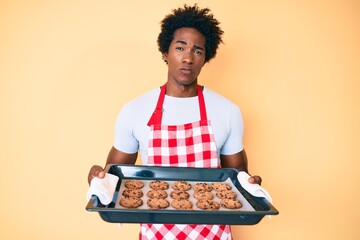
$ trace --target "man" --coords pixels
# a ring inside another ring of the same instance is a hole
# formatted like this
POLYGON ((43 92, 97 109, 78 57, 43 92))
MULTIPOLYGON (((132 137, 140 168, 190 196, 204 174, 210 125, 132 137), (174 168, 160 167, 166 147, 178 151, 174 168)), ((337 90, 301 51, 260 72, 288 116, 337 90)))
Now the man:
MULTIPOLYGON (((198 77, 205 63, 215 57, 218 46, 222 41, 221 37, 223 33, 219 26, 219 22, 215 19, 208 8, 200 9, 197 5, 175 9, 163 19, 158 40, 158 46, 164 60, 168 66, 167 81, 161 88, 157 88, 139 97, 128 103, 122 108, 116 121, 114 145, 110 151, 106 164, 135 164, 139 150, 144 165, 193 167, 205 167, 210 168, 225 167, 236 168, 243 171, 248 171, 246 154, 242 144, 243 128, 243 122, 240 110, 236 105, 218 94, 198 84, 198 77)), ((199 239, 231 239, 230 227, 226 225, 203 225, 141 224, 140 239, 199 239)), ((88 181, 95 177, 103 178, 105 174, 101 166, 93 166, 89 172, 88 181)), ((261 184, 261 178, 253 175, 248 182, 261 184)))

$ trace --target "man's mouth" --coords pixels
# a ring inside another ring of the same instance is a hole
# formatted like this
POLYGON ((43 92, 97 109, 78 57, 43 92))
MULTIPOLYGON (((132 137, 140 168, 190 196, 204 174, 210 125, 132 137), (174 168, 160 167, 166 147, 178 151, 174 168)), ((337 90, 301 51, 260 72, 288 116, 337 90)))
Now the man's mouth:
POLYGON ((187 75, 192 74, 193 70, 191 68, 183 67, 184 68, 180 68, 180 72, 187 75))

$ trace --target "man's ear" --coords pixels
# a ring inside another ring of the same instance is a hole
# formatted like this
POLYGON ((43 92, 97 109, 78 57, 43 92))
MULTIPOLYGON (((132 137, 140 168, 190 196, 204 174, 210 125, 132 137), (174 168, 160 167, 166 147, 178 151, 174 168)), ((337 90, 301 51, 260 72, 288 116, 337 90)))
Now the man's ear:
POLYGON ((168 54, 167 53, 163 53, 162 56, 162 58, 167 64, 168 60, 168 54))

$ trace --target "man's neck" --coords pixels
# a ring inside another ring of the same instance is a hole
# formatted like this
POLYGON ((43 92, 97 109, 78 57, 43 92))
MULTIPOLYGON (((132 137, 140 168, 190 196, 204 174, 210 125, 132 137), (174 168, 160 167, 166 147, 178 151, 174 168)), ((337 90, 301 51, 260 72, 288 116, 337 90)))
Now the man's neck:
POLYGON ((189 85, 174 84, 168 81, 167 84, 166 95, 174 97, 184 98, 189 97, 193 97, 198 95, 197 84, 196 80, 193 84, 189 85))

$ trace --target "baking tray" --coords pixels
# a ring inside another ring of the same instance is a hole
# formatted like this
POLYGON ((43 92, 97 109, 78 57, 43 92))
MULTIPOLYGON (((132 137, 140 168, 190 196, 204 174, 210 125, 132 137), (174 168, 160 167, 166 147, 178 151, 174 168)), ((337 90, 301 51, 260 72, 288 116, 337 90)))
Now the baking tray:
POLYGON ((265 198, 252 196, 241 186, 237 179, 238 170, 233 168, 198 168, 147 166, 131 165, 113 164, 106 167, 105 171, 120 177, 111 203, 107 205, 101 204, 98 198, 94 196, 88 202, 86 209, 91 212, 98 212, 101 218, 105 221, 115 223, 158 223, 181 224, 217 224, 240 225, 253 225, 259 223, 265 215, 276 215, 280 212, 269 202, 265 198), (134 179, 145 181, 153 180, 174 181, 219 182, 231 181, 234 186, 246 201, 253 208, 250 210, 234 210, 230 211, 216 210, 212 211, 206 210, 185 210, 163 209, 159 210, 145 209, 131 209, 119 208, 117 203, 120 196, 119 191, 122 180, 134 179))

